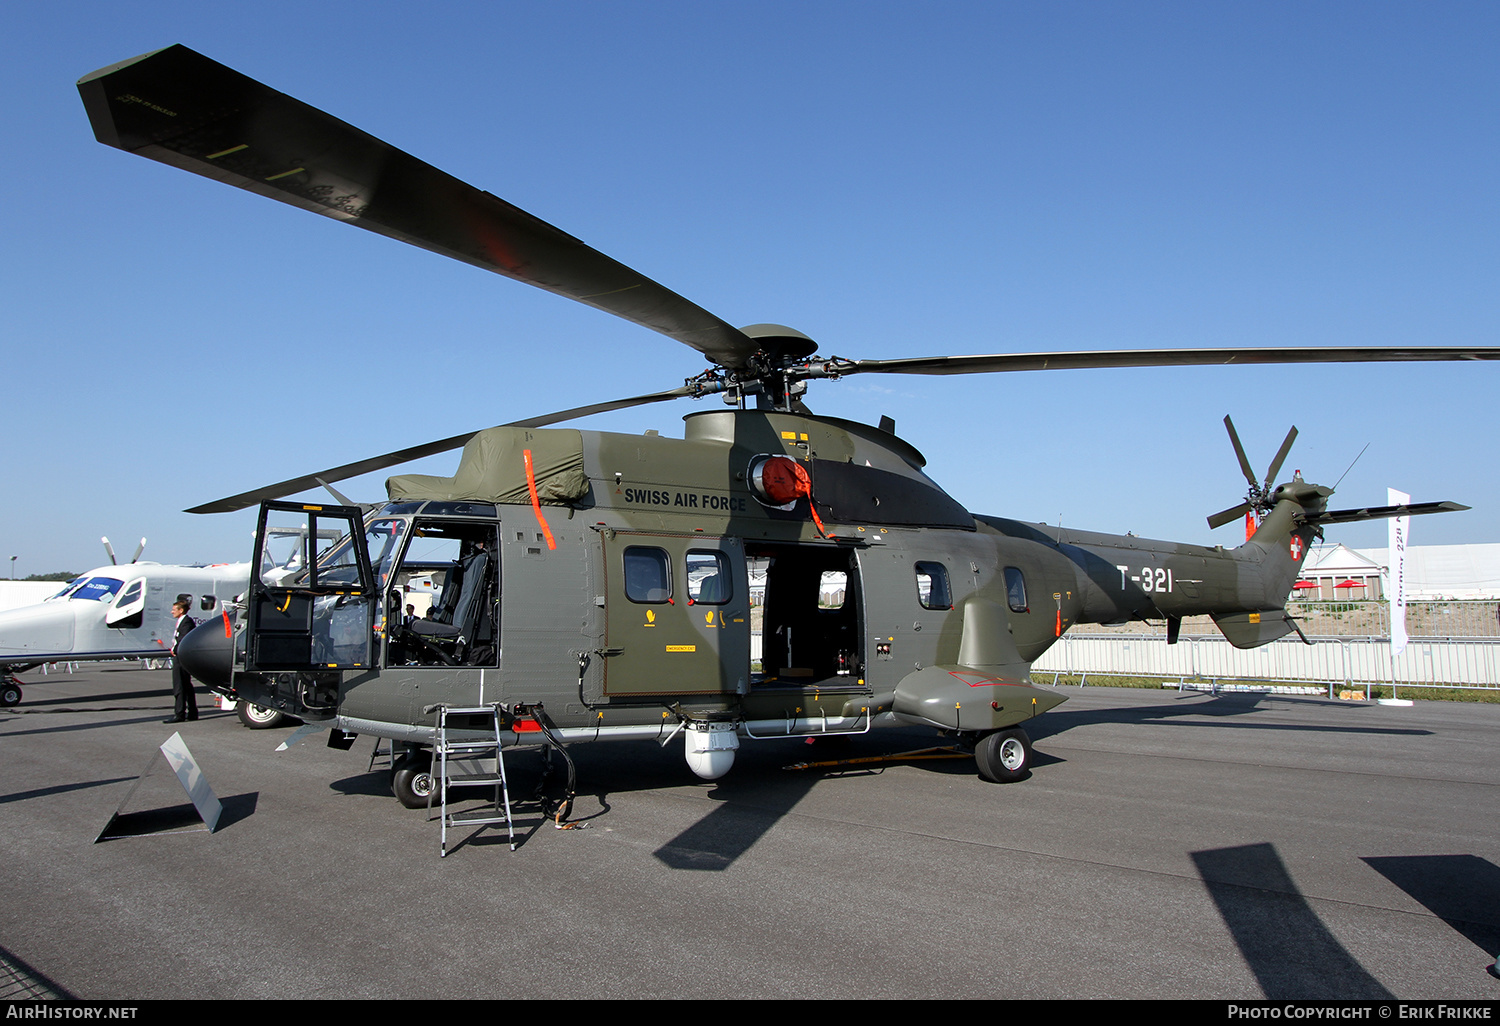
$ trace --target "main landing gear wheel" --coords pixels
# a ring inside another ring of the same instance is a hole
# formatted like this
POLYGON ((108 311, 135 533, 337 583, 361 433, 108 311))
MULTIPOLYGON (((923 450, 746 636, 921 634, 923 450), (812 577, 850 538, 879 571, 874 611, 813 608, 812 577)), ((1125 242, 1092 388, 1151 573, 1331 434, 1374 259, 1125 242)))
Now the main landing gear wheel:
POLYGON ((279 710, 264 707, 241 701, 236 704, 236 712, 239 719, 244 726, 250 729, 267 729, 280 725, 285 718, 285 714, 279 710))
POLYGON ((410 809, 427 809, 435 786, 431 771, 431 758, 427 753, 410 753, 399 760, 391 775, 391 790, 403 806, 410 809))
POLYGON ((14 680, 6 679, 0 685, 0 706, 11 707, 18 705, 22 699, 22 689, 14 680))
POLYGON ((981 776, 994 782, 1009 783, 1022 779, 1028 774, 1032 756, 1031 739, 1018 727, 986 735, 975 746, 975 760, 981 776))

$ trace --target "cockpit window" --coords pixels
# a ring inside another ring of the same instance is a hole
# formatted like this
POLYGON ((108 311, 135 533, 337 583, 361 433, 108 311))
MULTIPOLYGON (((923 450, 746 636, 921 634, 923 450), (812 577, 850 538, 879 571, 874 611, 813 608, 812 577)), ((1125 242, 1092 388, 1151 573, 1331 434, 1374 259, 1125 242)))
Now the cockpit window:
POLYGON ((54 599, 65 598, 71 591, 84 582, 87 578, 78 577, 71 580, 58 592, 49 598, 54 599))
POLYGON ((113 597, 122 586, 123 582, 116 579, 104 577, 94 577, 85 581, 76 588, 68 597, 72 600, 84 599, 98 601, 106 601, 113 597))
POLYGON ((409 522, 402 519, 379 519, 370 523, 366 529, 366 548, 371 564, 375 569, 377 578, 377 585, 383 585, 386 581, 391 567, 398 553, 409 522))

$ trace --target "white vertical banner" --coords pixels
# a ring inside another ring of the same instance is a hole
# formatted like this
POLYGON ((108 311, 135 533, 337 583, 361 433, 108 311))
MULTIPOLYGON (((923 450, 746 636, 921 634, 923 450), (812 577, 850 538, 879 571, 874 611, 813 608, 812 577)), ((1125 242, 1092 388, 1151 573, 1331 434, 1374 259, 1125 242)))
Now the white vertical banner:
MULTIPOLYGON (((1409 542, 1409 516, 1388 518, 1389 545, 1387 597, 1390 605, 1390 634, 1391 654, 1393 659, 1403 651, 1408 641, 1406 622, 1406 598, 1404 564, 1405 549, 1409 542)), ((1410 495, 1388 487, 1388 506, 1406 505, 1410 503, 1410 495)))

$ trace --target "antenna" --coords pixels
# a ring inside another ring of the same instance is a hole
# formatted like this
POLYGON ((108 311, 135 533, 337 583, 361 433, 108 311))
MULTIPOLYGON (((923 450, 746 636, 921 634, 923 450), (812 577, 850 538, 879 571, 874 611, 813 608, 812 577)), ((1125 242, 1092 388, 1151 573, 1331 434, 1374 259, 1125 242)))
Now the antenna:
POLYGON ((101 537, 101 540, 110 559, 111 565, 118 565, 115 553, 107 537, 101 537))
POLYGON ((1338 485, 1350 471, 1355 464, 1368 448, 1371 443, 1367 442, 1365 446, 1355 458, 1349 466, 1336 482, 1331 490, 1335 492, 1338 485))

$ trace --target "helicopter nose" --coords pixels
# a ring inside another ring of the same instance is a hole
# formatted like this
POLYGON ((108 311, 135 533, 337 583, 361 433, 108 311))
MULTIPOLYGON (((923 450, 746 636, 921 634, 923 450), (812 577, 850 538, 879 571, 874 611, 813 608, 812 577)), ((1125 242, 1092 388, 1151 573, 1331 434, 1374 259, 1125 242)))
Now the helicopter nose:
POLYGON ((176 660, 191 677, 212 688, 229 688, 233 666, 234 639, 227 635, 222 617, 214 617, 195 627, 177 646, 176 660))

